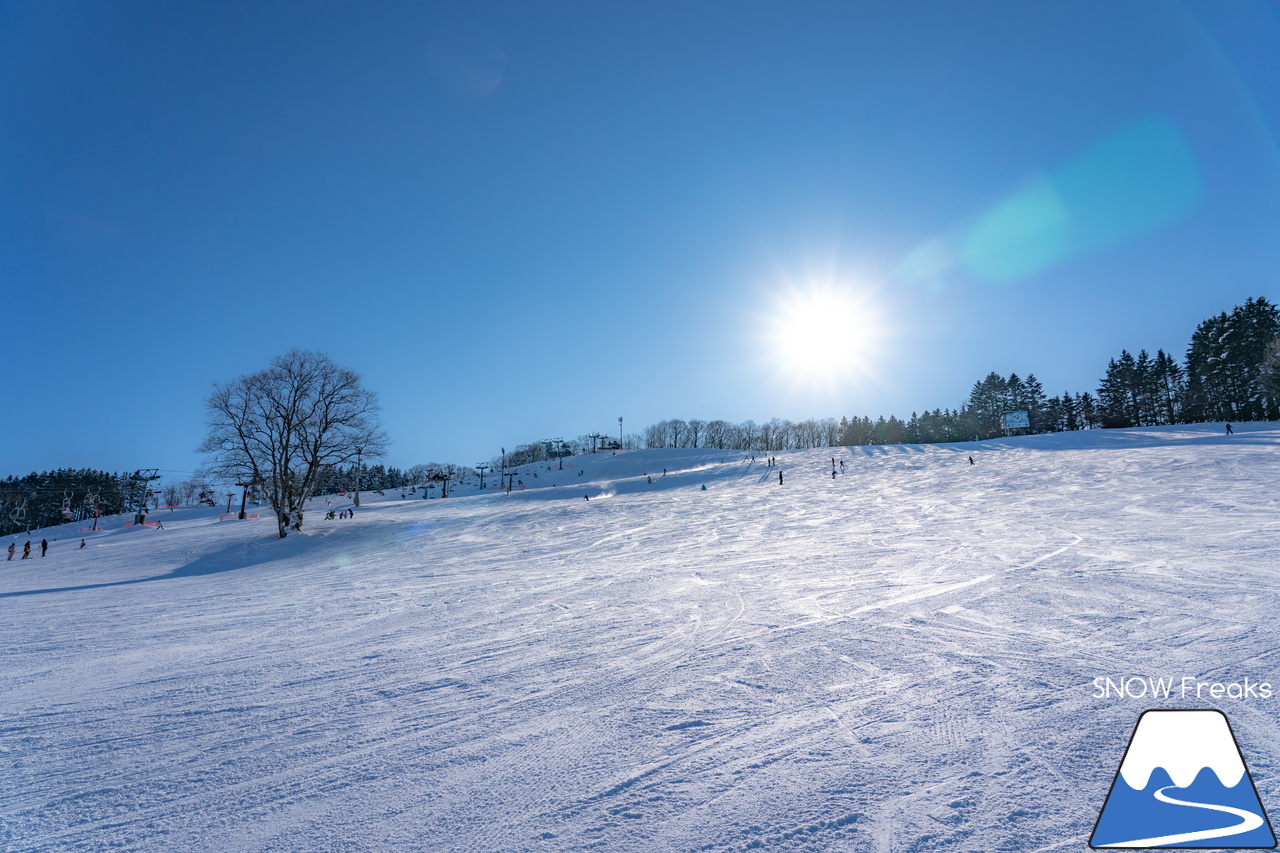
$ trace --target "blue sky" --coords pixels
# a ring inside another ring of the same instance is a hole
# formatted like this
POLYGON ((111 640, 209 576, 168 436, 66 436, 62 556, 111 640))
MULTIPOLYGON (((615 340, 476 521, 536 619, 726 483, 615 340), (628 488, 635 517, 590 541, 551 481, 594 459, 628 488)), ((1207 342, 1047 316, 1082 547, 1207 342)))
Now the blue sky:
POLYGON ((957 405, 988 371, 1035 373, 1050 392, 1091 390, 1119 349, 1164 348, 1180 357, 1197 322, 1254 296, 1280 297, 1280 8, 1274 3, 1084 2, 704 3, 92 3, 0 1, 0 275, 5 321, 0 347, 8 373, 0 474, 64 467, 195 469, 210 384, 259 369, 292 346, 319 350, 360 373, 381 398, 395 466, 437 460, 474 464, 524 441, 644 426, 671 417, 735 420, 893 414, 957 405), (834 347, 807 348, 804 338, 839 339, 834 347))

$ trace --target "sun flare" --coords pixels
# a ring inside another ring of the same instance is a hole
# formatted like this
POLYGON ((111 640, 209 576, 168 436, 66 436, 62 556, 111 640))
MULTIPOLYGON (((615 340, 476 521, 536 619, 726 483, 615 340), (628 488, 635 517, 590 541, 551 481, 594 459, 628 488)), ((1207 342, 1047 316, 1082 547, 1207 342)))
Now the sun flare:
POLYGON ((868 374, 881 329, 880 319, 866 298, 852 289, 825 284, 791 290, 779 297, 767 323, 771 359, 783 377, 793 383, 835 388, 850 380, 868 374))

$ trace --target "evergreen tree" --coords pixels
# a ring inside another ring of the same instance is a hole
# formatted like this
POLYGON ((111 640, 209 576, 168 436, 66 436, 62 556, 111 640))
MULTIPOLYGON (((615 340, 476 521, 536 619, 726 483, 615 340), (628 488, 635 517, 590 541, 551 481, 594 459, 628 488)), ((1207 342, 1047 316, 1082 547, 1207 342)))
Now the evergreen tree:
POLYGON ((1170 424, 1181 422, 1180 402, 1185 393, 1185 374, 1181 366, 1161 348, 1157 353, 1153 368, 1152 394, 1157 415, 1155 423, 1170 424))
POLYGON ((1276 416, 1280 413, 1262 387, 1262 369, 1270 344, 1280 333, 1280 311, 1264 298, 1248 298, 1243 306, 1236 306, 1229 315, 1224 312, 1201 323, 1194 332, 1186 356, 1187 387, 1184 408, 1197 419, 1232 420, 1250 420, 1276 416))
POLYGON ((1138 403, 1139 376, 1137 368, 1137 360, 1126 350, 1122 350, 1120 358, 1109 360, 1107 371, 1098 388, 1098 399, 1104 426, 1111 427, 1126 427, 1135 425, 1139 422, 1138 403))

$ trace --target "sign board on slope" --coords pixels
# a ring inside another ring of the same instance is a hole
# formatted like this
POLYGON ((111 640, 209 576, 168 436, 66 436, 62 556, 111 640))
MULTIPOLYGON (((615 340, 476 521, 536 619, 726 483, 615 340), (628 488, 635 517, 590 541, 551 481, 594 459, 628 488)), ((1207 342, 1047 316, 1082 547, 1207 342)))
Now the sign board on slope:
POLYGON ((1025 429, 1030 428, 1029 417, 1028 411, 1023 410, 1018 411, 1008 412, 1004 414, 1004 424, 1007 429, 1025 429))

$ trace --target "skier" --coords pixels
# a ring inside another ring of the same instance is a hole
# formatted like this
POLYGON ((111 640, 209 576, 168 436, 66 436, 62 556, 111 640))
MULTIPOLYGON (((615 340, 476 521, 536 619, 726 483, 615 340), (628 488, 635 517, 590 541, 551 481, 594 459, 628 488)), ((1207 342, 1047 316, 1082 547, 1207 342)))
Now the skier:
POLYGON ((974 465, 976 463, 975 462, 972 456, 969 456, 968 459, 970 465, 974 465))
POLYGON ((48 543, 47 539, 42 539, 41 546, 41 554, 42 558, 45 556, 48 548, 48 543))
POLYGON ((779 469, 778 476, 779 484, 782 485, 783 483, 783 472, 779 469))
POLYGON ((8 560, 12 561, 16 548, 16 544, 11 542, 8 549, 8 560))
POLYGON ((1231 425, 1228 421, 1225 425, 1226 433, 1228 435, 1233 435, 1233 430, 1231 425))
POLYGON ((837 475, 837 471, 833 468, 833 470, 831 473, 833 479, 836 479, 837 475))
MULTIPOLYGON (((82 540, 79 547, 81 549, 83 549, 86 545, 85 539, 82 538, 82 540)), ((12 550, 11 553, 12 555, 12 550)))
POLYGON ((156 530, 164 530, 163 524, 161 520, 157 522, 156 530))
POLYGON ((839 465, 841 473, 843 473, 844 472, 845 464, 844 460, 840 460, 839 465))
POLYGON ((26 559, 29 558, 31 549, 31 543, 29 539, 24 545, 22 559, 26 559))

